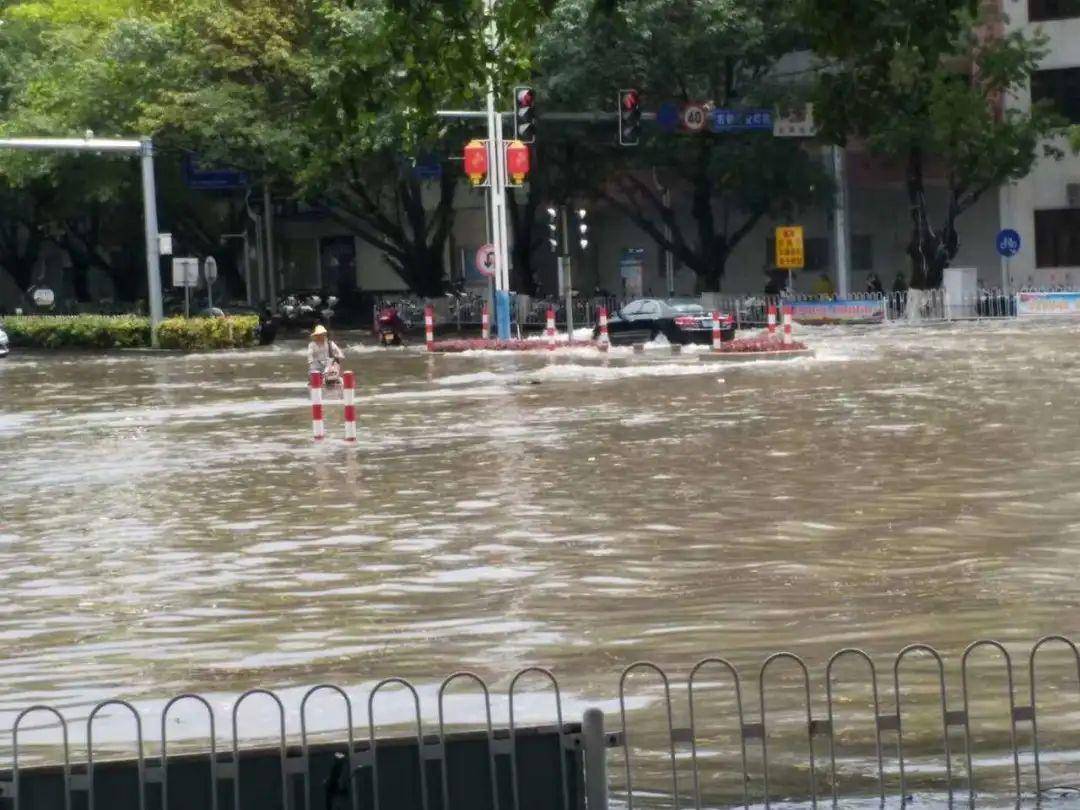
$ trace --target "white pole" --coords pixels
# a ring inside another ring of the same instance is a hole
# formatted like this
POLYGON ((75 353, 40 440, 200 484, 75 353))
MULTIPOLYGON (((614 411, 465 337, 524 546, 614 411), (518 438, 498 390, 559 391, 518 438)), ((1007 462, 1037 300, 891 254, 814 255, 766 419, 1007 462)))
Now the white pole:
MULTIPOLYGON (((502 130, 502 116, 496 109, 496 97, 493 72, 489 70, 488 81, 487 106, 490 186, 489 191, 493 244, 495 256, 495 288, 497 292, 509 292, 509 258, 506 213, 506 188, 505 149, 502 130)), ((498 48, 498 34, 493 17, 488 28, 489 46, 494 50, 498 48)), ((487 16, 492 17, 495 0, 484 0, 484 9, 487 16)), ((503 320, 497 317, 501 339, 507 339, 510 335, 502 333, 503 320)))
POLYGON ((153 153, 153 146, 150 138, 143 138, 140 143, 140 158, 142 175, 148 292, 151 328, 151 345, 155 348, 159 348, 158 328, 163 319, 163 308, 160 269, 159 240, 153 153))

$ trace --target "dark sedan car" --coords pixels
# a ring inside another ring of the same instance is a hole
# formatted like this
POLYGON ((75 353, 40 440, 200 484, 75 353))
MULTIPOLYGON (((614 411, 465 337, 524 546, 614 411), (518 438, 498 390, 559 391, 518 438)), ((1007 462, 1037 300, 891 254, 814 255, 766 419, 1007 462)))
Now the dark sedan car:
MULTIPOLYGON (((672 344, 710 344, 712 339, 713 317, 697 301, 678 299, 666 301, 659 299, 640 299, 628 303, 617 313, 610 317, 608 329, 610 342, 614 345, 625 345, 649 342, 662 335, 672 344)), ((721 314, 721 336, 724 341, 732 340, 736 329, 732 316, 721 314)), ((594 330, 594 337, 599 337, 599 327, 594 330)))

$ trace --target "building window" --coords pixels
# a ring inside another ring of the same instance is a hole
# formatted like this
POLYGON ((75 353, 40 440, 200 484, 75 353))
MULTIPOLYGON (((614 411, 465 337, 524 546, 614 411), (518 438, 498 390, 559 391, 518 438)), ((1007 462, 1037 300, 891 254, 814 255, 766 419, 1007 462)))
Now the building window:
POLYGON ((1080 209, 1035 210, 1036 256, 1036 266, 1040 268, 1063 267, 1080 267, 1080 209))
POLYGON ((1080 68, 1061 69, 1038 71, 1031 76, 1032 102, 1045 101, 1052 102, 1058 113, 1066 118, 1071 123, 1080 123, 1080 68))
POLYGON ((856 271, 869 271, 873 270, 873 241, 871 235, 852 234, 851 239, 851 257, 852 269, 856 271))
POLYGON ((1029 20, 1033 22, 1080 17, 1080 0, 1028 0, 1028 12, 1029 20))
MULTIPOLYGON (((829 269, 829 239, 821 237, 806 237, 804 241, 805 263, 804 271, 816 271, 829 269)), ((767 262, 770 267, 775 267, 775 237, 766 237, 766 252, 767 262)))

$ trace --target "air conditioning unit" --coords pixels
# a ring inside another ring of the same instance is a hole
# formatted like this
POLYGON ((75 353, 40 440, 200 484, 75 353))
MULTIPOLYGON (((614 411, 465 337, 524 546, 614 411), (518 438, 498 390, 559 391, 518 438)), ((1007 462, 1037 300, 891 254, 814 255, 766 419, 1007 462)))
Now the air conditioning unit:
POLYGON ((1080 183, 1066 183, 1066 190, 1067 206, 1070 208, 1080 208, 1080 183))

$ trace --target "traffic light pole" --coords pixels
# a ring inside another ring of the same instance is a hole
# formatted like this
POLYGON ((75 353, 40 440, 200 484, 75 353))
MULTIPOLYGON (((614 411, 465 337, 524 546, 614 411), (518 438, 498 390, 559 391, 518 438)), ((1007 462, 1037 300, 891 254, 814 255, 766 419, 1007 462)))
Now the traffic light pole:
POLYGON ((570 251, 568 206, 560 205, 563 249, 559 258, 559 262, 562 269, 561 275, 564 285, 566 313, 566 325, 569 343, 573 343, 574 322, 573 317, 572 283, 570 251))
MULTIPOLYGON (((487 113, 489 160, 489 198, 496 269, 495 276, 495 311, 498 339, 507 341, 510 337, 509 322, 509 277, 508 270, 509 260, 506 205, 506 171, 502 116, 496 109, 496 97, 493 74, 488 74, 487 113)), ((487 31, 491 47, 497 50, 498 38, 493 18, 487 31)), ((485 14, 491 19, 495 0, 484 0, 485 14)))

